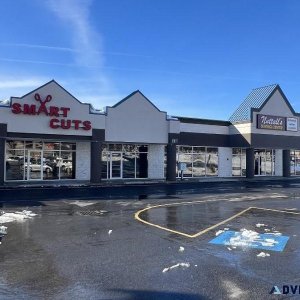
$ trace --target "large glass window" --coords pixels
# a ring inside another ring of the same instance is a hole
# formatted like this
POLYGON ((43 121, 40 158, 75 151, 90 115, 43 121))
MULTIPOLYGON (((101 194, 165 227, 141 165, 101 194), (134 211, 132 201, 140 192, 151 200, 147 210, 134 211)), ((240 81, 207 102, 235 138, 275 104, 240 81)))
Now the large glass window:
POLYGON ((291 150, 290 153, 290 160, 291 158, 290 167, 291 175, 300 175, 300 150, 291 150))
POLYGON ((5 172, 7 181, 14 180, 37 180, 70 179, 75 179, 76 148, 76 143, 58 142, 46 142, 34 140, 30 141, 8 140, 6 143, 6 165, 5 172))
POLYGON ((255 149, 254 154, 254 159, 255 175, 262 176, 271 176, 275 175, 275 150, 269 149, 255 149))
POLYGON ((126 179, 143 178, 148 178, 148 145, 124 144, 104 144, 102 148, 102 179, 113 179, 122 178, 126 179))
POLYGON ((178 165, 184 166, 183 177, 191 177, 214 176, 218 176, 218 148, 209 147, 187 146, 177 146, 177 176, 181 178, 181 170, 178 169, 178 165))
POLYGON ((246 149, 240 148, 233 148, 232 151, 232 176, 246 176, 246 149))
POLYGON ((7 141, 6 144, 6 155, 5 159, 6 163, 6 180, 23 180, 24 178, 24 158, 25 154, 24 143, 23 141, 7 141))

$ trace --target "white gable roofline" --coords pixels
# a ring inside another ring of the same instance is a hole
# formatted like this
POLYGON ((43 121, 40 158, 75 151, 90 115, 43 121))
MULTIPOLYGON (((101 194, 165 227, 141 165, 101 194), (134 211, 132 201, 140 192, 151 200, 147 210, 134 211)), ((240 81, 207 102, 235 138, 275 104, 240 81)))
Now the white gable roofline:
POLYGON ((72 97, 72 99, 73 99, 79 103, 79 104, 84 105, 89 107, 89 113, 92 114, 104 114, 100 112, 95 112, 95 110, 91 104, 89 103, 84 103, 79 100, 74 96, 58 83, 53 79, 48 82, 37 88, 24 95, 20 97, 13 97, 15 96, 10 97, 10 101, 9 106, 10 108, 12 104, 12 99, 20 99, 20 100, 26 97, 31 94, 33 94, 38 91, 51 84, 55 84, 57 86, 65 93, 72 97))
POLYGON ((265 101, 262 104, 259 108, 251 108, 251 122, 253 122, 253 112, 261 112, 262 110, 266 105, 275 93, 276 92, 278 91, 282 97, 286 105, 287 105, 291 112, 294 116, 300 116, 300 113, 295 112, 294 108, 292 106, 283 92, 279 85, 277 84, 275 88, 265 101))
POLYGON ((111 106, 111 108, 115 108, 120 105, 124 103, 124 102, 128 100, 133 96, 137 94, 141 95, 144 99, 152 105, 157 111, 165 113, 167 112, 162 111, 149 100, 140 90, 137 90, 133 92, 115 104, 116 105, 111 106))

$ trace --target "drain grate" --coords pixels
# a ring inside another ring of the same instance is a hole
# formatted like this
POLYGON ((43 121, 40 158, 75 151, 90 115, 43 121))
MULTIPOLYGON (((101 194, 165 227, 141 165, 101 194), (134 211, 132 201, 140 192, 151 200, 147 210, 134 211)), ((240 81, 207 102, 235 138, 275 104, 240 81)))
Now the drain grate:
POLYGON ((103 210, 87 210, 85 211, 79 211, 75 212, 76 215, 89 216, 102 216, 108 213, 107 211, 103 210))

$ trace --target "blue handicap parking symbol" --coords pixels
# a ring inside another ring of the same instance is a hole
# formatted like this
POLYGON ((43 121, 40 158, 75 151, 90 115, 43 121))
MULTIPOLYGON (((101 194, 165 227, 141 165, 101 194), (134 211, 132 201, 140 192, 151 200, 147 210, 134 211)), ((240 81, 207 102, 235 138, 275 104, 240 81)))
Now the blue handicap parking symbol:
POLYGON ((248 247, 266 250, 277 251, 283 251, 289 238, 288 236, 268 234, 259 234, 254 238, 250 238, 243 235, 242 232, 230 231, 225 231, 209 242, 209 243, 213 244, 217 244, 229 246, 233 246, 248 247))

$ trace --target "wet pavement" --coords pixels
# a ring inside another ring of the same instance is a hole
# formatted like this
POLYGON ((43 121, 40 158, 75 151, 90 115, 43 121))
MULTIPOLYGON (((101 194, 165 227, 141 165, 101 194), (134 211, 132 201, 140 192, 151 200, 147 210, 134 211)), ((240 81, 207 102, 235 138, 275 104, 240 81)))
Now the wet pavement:
POLYGON ((1 210, 7 212, 30 210, 38 215, 20 222, 7 223, 8 233, 2 240, 0 247, 0 299, 192 299, 283 299, 289 297, 298 299, 300 295, 269 295, 273 286, 300 285, 300 236, 299 232, 300 214, 300 192, 297 181, 291 182, 269 182, 247 185, 230 183, 201 187, 194 184, 185 189, 183 185, 175 186, 174 190, 165 191, 162 185, 158 187, 140 187, 134 192, 134 187, 128 187, 132 193, 122 195, 119 189, 115 200, 111 195, 105 199, 105 195, 97 197, 93 191, 83 199, 83 192, 69 198, 65 195, 53 199, 36 194, 31 201, 23 201, 28 196, 20 194, 18 202, 2 199, 1 210), (230 248, 224 245, 217 245, 209 243, 216 236, 216 232, 225 228, 236 231, 246 228, 264 234, 266 229, 290 237, 282 252, 269 251, 243 247, 230 248), (273 210, 250 210, 195 238, 191 238, 165 230, 165 228, 184 233, 193 234, 208 228, 250 207, 259 207, 273 210), (141 213, 142 218, 163 228, 151 226, 140 222, 134 218, 136 212, 151 206, 158 206, 141 213), (262 251, 269 253, 270 257, 256 257, 262 251), (163 272, 165 268, 179 264, 183 264, 163 272), (259 228, 256 224, 265 224, 259 228))

